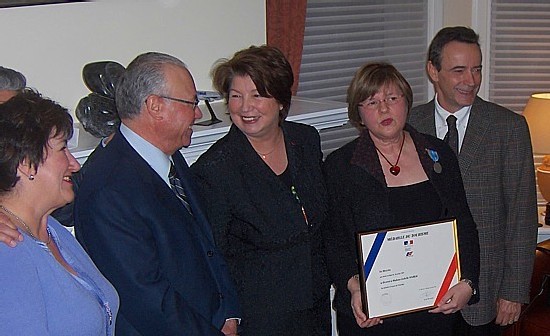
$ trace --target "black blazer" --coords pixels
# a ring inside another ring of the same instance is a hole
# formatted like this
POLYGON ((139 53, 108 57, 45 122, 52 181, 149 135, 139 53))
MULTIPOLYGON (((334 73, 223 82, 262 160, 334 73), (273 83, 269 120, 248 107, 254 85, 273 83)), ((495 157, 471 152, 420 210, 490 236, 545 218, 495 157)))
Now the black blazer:
POLYGON ((119 335, 222 335, 220 330, 227 318, 240 317, 235 290, 221 254, 215 246, 210 227, 202 212, 202 203, 195 191, 196 187, 190 178, 187 164, 179 152, 173 155, 174 164, 187 192, 194 215, 190 215, 170 188, 130 145, 121 133, 117 133, 108 146, 96 154, 89 166, 78 192, 75 203, 75 222, 76 236, 104 275, 110 280, 120 295, 121 306, 115 331, 119 335))
MULTIPOLYGON (((63 225, 67 227, 74 227, 74 202, 71 202, 62 207, 57 209, 53 211, 51 215, 63 225)), ((87 158, 85 163, 81 167, 81 169, 77 172, 72 174, 71 180, 73 184, 73 190, 76 196, 81 182, 85 173, 88 168, 88 166, 92 161, 96 153, 100 152, 104 147, 104 146, 101 140, 100 142, 92 152, 87 158)))
POLYGON ((223 252, 235 281, 243 309, 243 320, 251 314, 290 312, 313 307, 314 303, 329 296, 329 285, 321 238, 320 226, 326 215, 326 194, 322 178, 321 167, 322 156, 318 132, 311 126, 284 121, 282 125, 288 159, 288 166, 300 200, 305 209, 309 225, 305 222, 300 205, 288 186, 280 180, 255 152, 245 136, 236 126, 232 125, 228 134, 218 141, 192 165, 191 169, 198 179, 208 201, 207 211, 218 245, 223 252))
MULTIPOLYGON (((355 238, 357 232, 392 228, 394 224, 389 202, 389 192, 376 150, 367 130, 363 130, 360 137, 345 145, 328 156, 324 164, 325 177, 329 198, 329 212, 325 234, 329 272, 336 286, 335 307, 338 312, 353 316, 350 305, 351 299, 346 282, 359 271, 355 238)), ((468 206, 456 157, 450 148, 442 141, 434 137, 416 132, 412 127, 406 125, 406 129, 411 135, 423 168, 431 183, 437 192, 442 204, 440 217, 433 221, 456 216, 459 245, 461 276, 471 280, 477 286, 479 274, 479 250, 478 233, 468 206), (442 169, 442 173, 436 173, 433 168, 434 164, 426 149, 431 149, 437 151, 442 169)), ((477 294, 471 298, 470 303, 474 303, 480 298, 477 294)))

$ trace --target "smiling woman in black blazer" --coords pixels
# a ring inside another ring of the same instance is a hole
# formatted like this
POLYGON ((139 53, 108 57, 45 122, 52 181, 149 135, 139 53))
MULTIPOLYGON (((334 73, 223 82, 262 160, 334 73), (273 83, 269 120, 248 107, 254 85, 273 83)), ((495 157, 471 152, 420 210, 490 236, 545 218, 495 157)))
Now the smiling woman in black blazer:
POLYGON ((236 285, 243 311, 241 335, 331 335, 330 319, 329 284, 319 228, 326 214, 326 197, 321 170, 322 157, 319 135, 313 127, 285 121, 290 107, 293 76, 289 63, 278 49, 266 46, 254 46, 236 53, 232 59, 221 61, 213 70, 214 87, 225 96, 233 124, 228 134, 213 145, 192 167, 209 202, 208 213, 217 244, 223 252, 236 285))

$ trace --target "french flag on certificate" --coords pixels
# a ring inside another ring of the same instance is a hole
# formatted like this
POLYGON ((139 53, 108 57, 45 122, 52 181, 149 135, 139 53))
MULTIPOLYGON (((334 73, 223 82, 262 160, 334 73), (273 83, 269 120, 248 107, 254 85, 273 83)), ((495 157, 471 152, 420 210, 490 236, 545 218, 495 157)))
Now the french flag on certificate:
POLYGON ((445 221, 405 227, 385 231, 358 233, 358 239, 359 255, 361 259, 362 271, 361 282, 364 308, 369 317, 387 317, 432 308, 438 303, 452 285, 457 283, 460 278, 459 259, 455 219, 445 221))

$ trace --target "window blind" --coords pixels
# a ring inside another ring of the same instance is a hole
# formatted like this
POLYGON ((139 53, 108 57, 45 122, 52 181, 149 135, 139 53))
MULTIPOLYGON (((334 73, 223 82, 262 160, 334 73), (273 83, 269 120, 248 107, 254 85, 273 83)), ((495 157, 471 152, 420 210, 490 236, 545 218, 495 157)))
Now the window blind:
POLYGON ((550 92, 550 2, 546 0, 491 0, 491 11, 489 88, 489 99, 518 113, 522 112, 531 94, 537 92, 550 92))
POLYGON ((425 71, 425 65, 428 36, 428 0, 331 1, 325 0, 308 0, 302 61, 297 96, 332 100, 345 102, 347 88, 356 70, 365 63, 371 61, 384 61, 392 63, 404 76, 409 82, 413 90, 415 105, 428 101, 428 83, 425 71))

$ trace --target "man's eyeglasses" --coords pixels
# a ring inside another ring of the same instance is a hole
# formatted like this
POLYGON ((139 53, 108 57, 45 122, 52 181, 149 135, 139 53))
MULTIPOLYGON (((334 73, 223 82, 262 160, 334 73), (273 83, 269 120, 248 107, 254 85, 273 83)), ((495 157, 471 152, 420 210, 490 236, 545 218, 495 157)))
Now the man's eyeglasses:
POLYGON ((159 97, 170 100, 186 104, 192 105, 192 108, 194 109, 198 106, 199 102, 199 99, 197 98, 196 97, 194 101, 192 101, 181 99, 176 98, 160 95, 159 96, 159 97))
POLYGON ((403 94, 399 95, 395 95, 389 96, 383 99, 377 100, 367 100, 367 101, 363 103, 359 103, 358 106, 363 107, 364 107, 371 110, 379 109, 381 105, 380 105, 383 101, 387 106, 391 106, 396 104, 400 102, 401 98, 403 98, 403 94))

